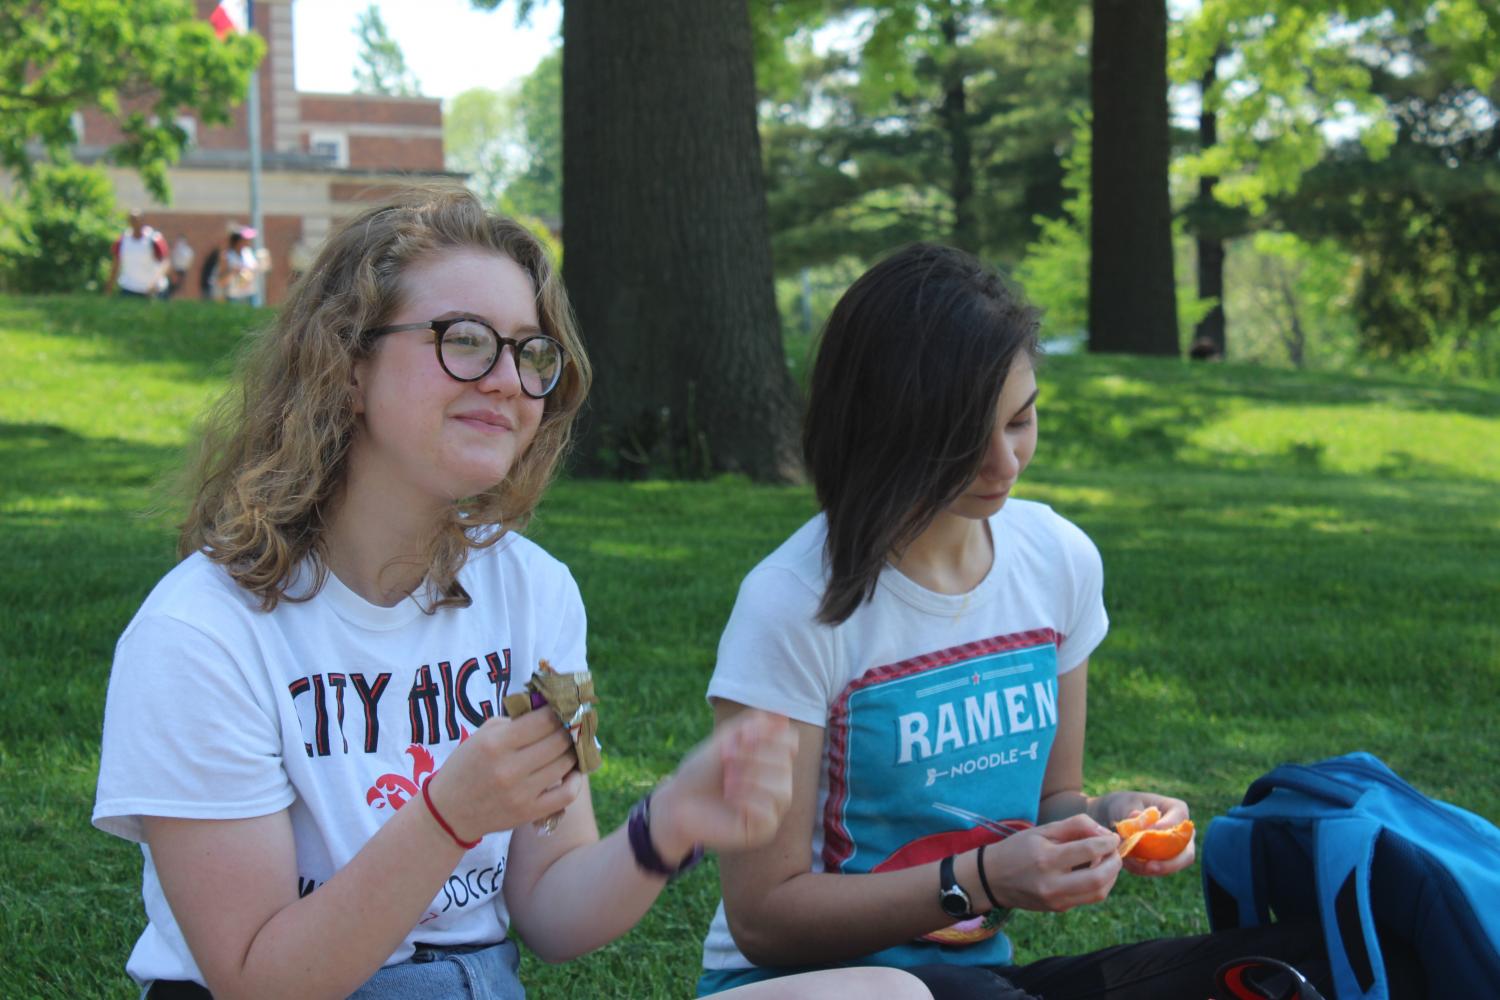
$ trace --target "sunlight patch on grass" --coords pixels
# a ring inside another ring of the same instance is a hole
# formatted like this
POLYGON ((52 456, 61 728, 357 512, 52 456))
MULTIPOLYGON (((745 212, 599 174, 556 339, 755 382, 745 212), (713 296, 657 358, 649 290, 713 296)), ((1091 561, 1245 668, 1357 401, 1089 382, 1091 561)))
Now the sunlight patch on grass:
POLYGON ((688 559, 693 555, 687 548, 680 546, 664 547, 660 545, 634 541, 611 539, 596 539, 589 544, 589 550, 598 555, 636 560, 656 562, 680 562, 688 559))
POLYGON ((1462 413, 1427 410, 1400 410, 1364 405, 1319 406, 1315 405, 1287 406, 1238 405, 1188 434, 1190 446, 1226 465, 1272 462, 1305 469, 1398 478, 1477 478, 1500 482, 1500 439, 1495 420, 1462 413))
POLYGON ((1077 508, 1082 507, 1131 505, 1132 501, 1121 497, 1117 491, 1093 487, 1063 485, 1032 480, 1016 490, 1016 496, 1021 499, 1036 500, 1053 506, 1064 505, 1077 508))
POLYGON ((1084 385, 1086 391, 1100 395, 1119 398, 1150 398, 1160 393, 1160 387, 1147 381, 1118 374, 1103 374, 1087 379, 1084 385))
MULTIPOLYGON (((0 502, 0 510, 10 514, 59 515, 86 512, 101 512, 115 509, 115 505, 98 496, 82 496, 75 494, 63 494, 45 498, 27 496, 8 498, 0 502)), ((55 525, 61 523, 52 518, 34 520, 37 526, 55 525)))

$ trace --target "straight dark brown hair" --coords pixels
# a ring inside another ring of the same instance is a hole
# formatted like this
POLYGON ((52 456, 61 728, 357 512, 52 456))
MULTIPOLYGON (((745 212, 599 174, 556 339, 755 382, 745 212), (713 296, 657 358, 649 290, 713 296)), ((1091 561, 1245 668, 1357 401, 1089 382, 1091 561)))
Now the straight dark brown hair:
POLYGON ((939 245, 918 242, 890 254, 853 283, 838 302, 824 327, 815 362, 803 435, 804 458, 827 522, 825 557, 828 578, 817 619, 832 626, 844 621, 872 597, 885 562, 918 537, 976 476, 995 425, 997 401, 1016 356, 1036 357, 1040 315, 998 272, 966 252, 939 245))

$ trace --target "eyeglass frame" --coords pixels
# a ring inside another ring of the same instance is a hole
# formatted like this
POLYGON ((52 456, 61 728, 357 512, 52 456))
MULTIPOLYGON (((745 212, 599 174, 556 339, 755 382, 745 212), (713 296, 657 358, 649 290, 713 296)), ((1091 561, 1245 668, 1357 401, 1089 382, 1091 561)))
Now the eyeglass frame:
POLYGON ((528 390, 519 368, 521 348, 529 342, 541 339, 556 346, 564 369, 567 364, 568 352, 560 341, 543 333, 530 334, 518 340, 502 336, 493 326, 478 317, 464 315, 447 319, 382 326, 364 330, 360 337, 371 340, 393 333, 421 330, 430 330, 435 333, 434 350, 440 367, 450 378, 463 383, 477 382, 488 376, 499 363, 506 347, 510 346, 519 385, 525 395, 534 399, 545 399, 561 384, 563 373, 560 369, 557 378, 546 391, 538 395, 528 390), (471 378, 463 378, 453 373, 442 358, 442 343, 448 329, 461 322, 476 323, 490 332, 497 344, 495 356, 483 372, 471 378))

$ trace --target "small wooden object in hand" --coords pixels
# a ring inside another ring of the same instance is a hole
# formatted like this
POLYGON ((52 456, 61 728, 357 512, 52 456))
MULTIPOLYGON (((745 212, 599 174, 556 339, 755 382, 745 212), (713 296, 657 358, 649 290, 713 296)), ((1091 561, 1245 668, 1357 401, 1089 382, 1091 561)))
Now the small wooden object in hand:
POLYGON ((507 715, 514 718, 548 704, 567 728, 573 739, 579 771, 585 775, 597 770, 603 762, 597 737, 597 701, 590 672, 562 673, 555 671, 544 658, 523 692, 507 695, 504 700, 507 715))

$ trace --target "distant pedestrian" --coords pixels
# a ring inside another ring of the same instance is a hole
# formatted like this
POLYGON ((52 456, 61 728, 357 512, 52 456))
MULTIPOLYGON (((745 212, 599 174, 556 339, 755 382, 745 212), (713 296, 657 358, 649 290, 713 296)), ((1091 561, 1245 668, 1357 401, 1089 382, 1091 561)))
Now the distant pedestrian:
POLYGON ((142 212, 133 209, 128 215, 128 228, 111 246, 111 267, 106 291, 126 297, 159 297, 168 285, 166 275, 168 250, 165 239, 155 229, 145 224, 142 212))
POLYGON ((207 302, 216 299, 216 279, 217 273, 224 248, 219 246, 213 246, 205 257, 200 268, 199 281, 200 297, 207 302))
POLYGON ((168 298, 178 294, 186 283, 188 273, 195 257, 195 252, 184 234, 178 234, 172 245, 170 253, 170 274, 166 294, 168 298))
POLYGON ((1223 352, 1219 345, 1211 338, 1207 336, 1200 336, 1193 341, 1189 349, 1189 356, 1191 360, 1200 361, 1223 361, 1223 352))
POLYGON ((260 268, 260 260, 251 242, 258 233, 254 228, 241 227, 230 232, 227 249, 221 254, 216 282, 220 290, 219 298, 232 303, 252 303, 258 286, 257 278, 260 268))
POLYGON ((257 285, 258 260, 250 243, 258 231, 231 223, 226 246, 213 248, 204 260, 200 276, 200 289, 204 298, 217 301, 252 302, 257 285))

